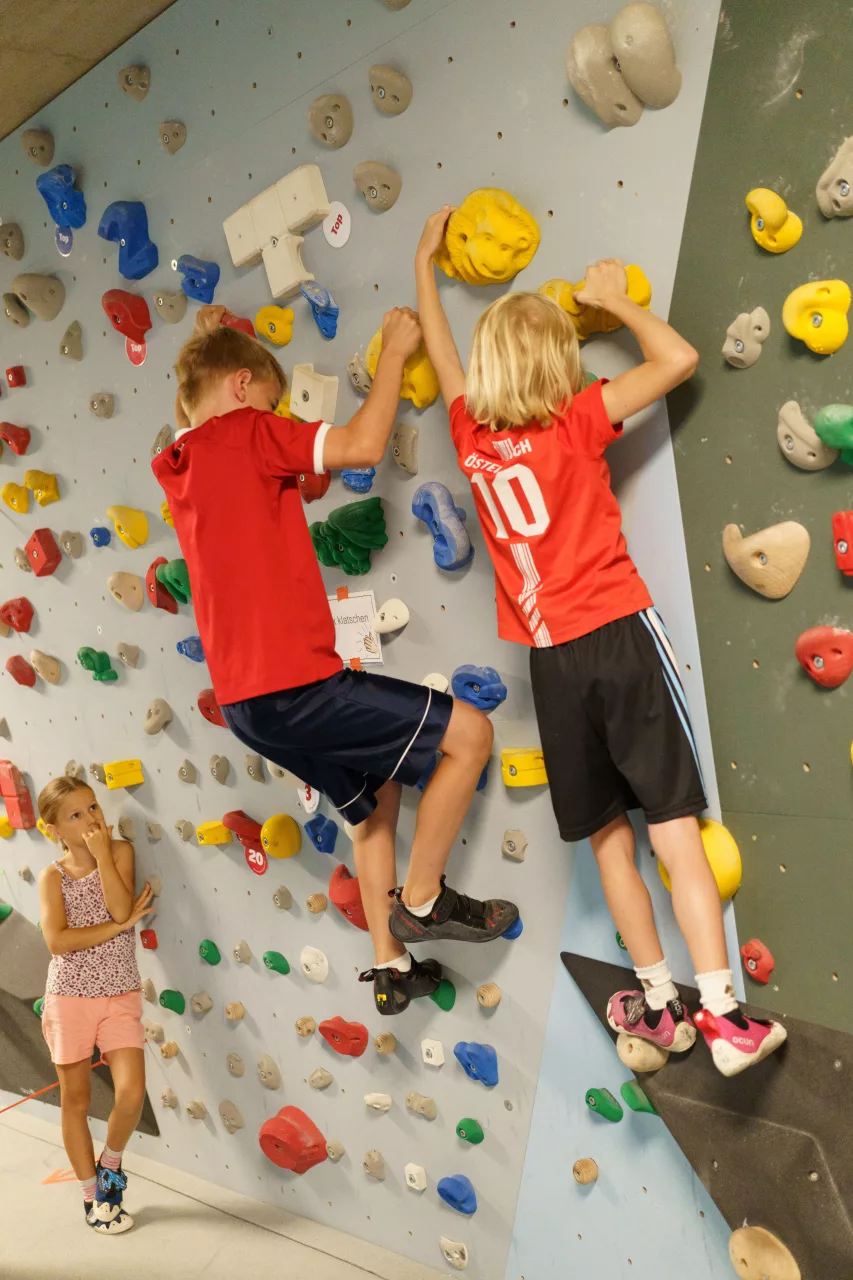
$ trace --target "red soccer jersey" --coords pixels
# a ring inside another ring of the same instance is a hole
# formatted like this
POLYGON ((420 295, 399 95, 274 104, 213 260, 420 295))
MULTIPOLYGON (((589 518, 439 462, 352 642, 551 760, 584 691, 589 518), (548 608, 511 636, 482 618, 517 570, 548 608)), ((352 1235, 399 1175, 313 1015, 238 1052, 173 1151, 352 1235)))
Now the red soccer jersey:
POLYGON ((299 473, 322 473, 326 424, 300 424, 269 412, 245 408, 211 419, 195 429, 180 433, 175 443, 155 457, 151 468, 166 493, 182 553, 187 563, 197 623, 218 703, 226 704, 320 680, 340 670, 343 664, 336 652, 334 625, 297 485, 299 473))
POLYGON ((622 432, 609 423, 598 382, 577 394, 549 428, 532 425, 496 433, 473 420, 460 396, 450 407, 451 432, 461 466, 471 483, 481 525, 495 571, 499 637, 537 647, 553 646, 580 637, 612 621, 650 607, 652 600, 630 557, 621 527, 621 513, 611 487, 604 451, 622 432))

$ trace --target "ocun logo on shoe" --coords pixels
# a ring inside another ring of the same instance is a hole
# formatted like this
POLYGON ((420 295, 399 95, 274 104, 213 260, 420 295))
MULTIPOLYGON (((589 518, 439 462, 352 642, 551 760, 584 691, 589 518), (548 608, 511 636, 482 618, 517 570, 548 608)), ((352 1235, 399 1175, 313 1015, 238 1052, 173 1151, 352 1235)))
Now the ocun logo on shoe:
POLYGON ((732 1036, 732 1043, 753 1047, 753 1039, 746 1037, 742 1037, 732 1036))

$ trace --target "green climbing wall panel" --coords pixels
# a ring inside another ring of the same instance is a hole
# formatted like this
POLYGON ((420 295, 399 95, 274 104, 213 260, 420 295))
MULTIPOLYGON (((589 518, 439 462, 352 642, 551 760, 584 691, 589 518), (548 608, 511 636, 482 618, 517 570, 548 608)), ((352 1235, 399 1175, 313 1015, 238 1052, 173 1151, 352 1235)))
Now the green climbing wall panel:
POLYGON ((771 0, 731 0, 721 14, 670 317, 702 355, 698 376, 668 399, 723 818, 739 842, 744 858, 744 881, 735 903, 740 941, 758 935, 773 951, 778 966, 766 989, 747 981, 751 997, 780 1012, 853 1031, 853 965, 848 918, 853 876, 853 777, 849 752, 853 730, 853 683, 831 692, 814 685, 793 657, 796 638, 807 628, 824 622, 853 628, 853 579, 843 578, 834 564, 832 512, 853 506, 853 470, 838 462, 828 470, 809 474, 786 463, 776 443, 777 411, 786 400, 798 400, 810 420, 825 403, 853 400, 853 337, 834 357, 818 358, 786 334, 780 316, 786 294, 809 279, 840 278, 853 283, 853 219, 824 220, 816 204, 814 186, 853 124, 846 115, 853 37, 848 5, 839 0, 807 0, 793 7, 771 0), (773 603, 752 592, 729 571, 720 547, 723 526, 734 521, 748 534, 789 518, 801 522, 811 534, 811 551, 801 578, 787 599, 773 603), (753 242, 743 197, 759 185, 775 189, 805 223, 801 241, 785 255, 768 254, 753 242), (730 369, 720 354, 727 327, 740 312, 765 307, 772 327, 757 365, 747 370, 730 369))

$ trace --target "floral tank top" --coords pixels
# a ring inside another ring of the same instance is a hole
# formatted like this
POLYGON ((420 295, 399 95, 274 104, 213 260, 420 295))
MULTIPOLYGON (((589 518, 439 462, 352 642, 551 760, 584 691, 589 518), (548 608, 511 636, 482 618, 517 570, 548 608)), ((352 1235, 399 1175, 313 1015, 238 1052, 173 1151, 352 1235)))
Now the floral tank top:
MULTIPOLYGON (((49 967, 46 989, 47 994, 96 998, 120 995, 140 988, 141 983, 136 961, 135 928, 124 931, 113 938, 90 948, 52 956, 49 967)), ((97 868, 84 878, 74 879, 56 862, 61 875, 61 884, 68 928, 86 927, 110 922, 112 918, 105 902, 99 874, 97 868)))

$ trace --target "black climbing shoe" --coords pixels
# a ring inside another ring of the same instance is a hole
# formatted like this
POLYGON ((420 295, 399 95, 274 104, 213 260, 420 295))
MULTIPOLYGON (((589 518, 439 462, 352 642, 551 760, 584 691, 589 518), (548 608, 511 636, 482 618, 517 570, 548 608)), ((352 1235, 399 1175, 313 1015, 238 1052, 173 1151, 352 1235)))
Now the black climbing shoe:
POLYGON ((393 890, 394 899, 389 924, 392 935, 405 945, 428 941, 448 940, 480 943, 501 937, 518 921, 519 913, 516 904, 503 900, 480 901, 462 894, 447 886, 442 875, 440 893, 428 917, 418 917, 408 910, 402 901, 402 889, 393 890))
POLYGON ((380 969, 374 968, 359 974, 359 982, 373 982, 376 1008, 381 1015, 390 1016, 401 1013, 407 1009, 412 999, 432 995, 439 987, 442 977, 442 969, 437 961, 430 959, 420 962, 413 957, 409 972, 385 968, 380 969))

